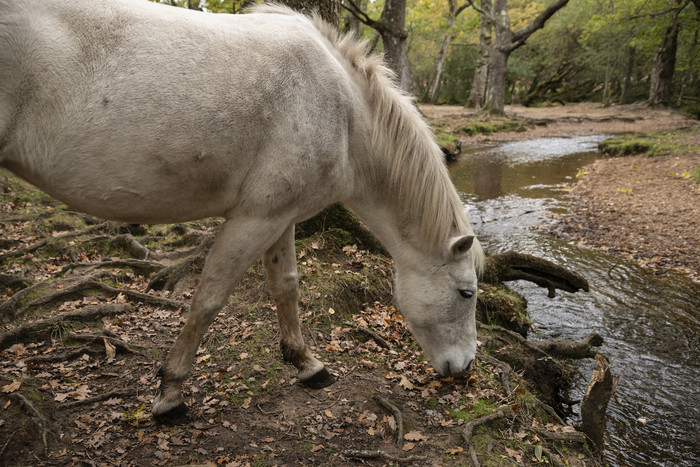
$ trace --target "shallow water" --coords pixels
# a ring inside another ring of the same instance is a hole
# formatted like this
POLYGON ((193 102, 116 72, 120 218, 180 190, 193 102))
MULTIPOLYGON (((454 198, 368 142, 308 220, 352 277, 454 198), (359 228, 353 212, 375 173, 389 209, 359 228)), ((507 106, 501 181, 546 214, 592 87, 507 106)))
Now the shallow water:
MULTIPOLYGON (((618 403, 611 401, 608 410, 606 460, 613 466, 682 465, 700 465, 700 393, 697 389, 700 379, 700 287, 682 276, 670 273, 659 274, 639 267, 625 258, 578 247, 543 233, 539 227, 555 222, 548 212, 562 213, 567 210, 566 189, 561 185, 574 180, 578 170, 602 156, 595 151, 595 144, 605 138, 602 134, 587 137, 551 138, 472 148, 451 166, 451 175, 466 204, 470 207, 470 218, 487 251, 494 253, 513 250, 542 257, 583 274, 591 285, 591 292, 571 294, 560 291, 554 299, 548 299, 546 290, 522 281, 509 284, 527 297, 532 318, 541 338, 563 337, 578 340, 593 330, 605 339, 601 352, 610 359, 614 374, 620 377, 617 393, 618 403)), ((578 363, 586 378, 572 398, 579 401, 597 364, 591 360, 578 363)))

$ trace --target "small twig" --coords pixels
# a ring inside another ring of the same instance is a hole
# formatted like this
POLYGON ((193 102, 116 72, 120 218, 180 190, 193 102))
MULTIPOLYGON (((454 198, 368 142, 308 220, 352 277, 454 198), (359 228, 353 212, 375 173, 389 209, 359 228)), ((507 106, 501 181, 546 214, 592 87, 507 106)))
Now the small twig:
POLYGON ((489 422, 500 419, 505 418, 505 412, 499 410, 487 415, 470 421, 466 423, 462 432, 462 438, 469 450, 473 467, 481 467, 476 453, 476 449, 472 441, 473 431, 476 427, 489 422))
POLYGON ((396 423, 396 442, 397 448, 402 449, 404 442, 403 421, 401 411, 394 405, 387 400, 377 395, 374 399, 381 405, 392 413, 396 423))
POLYGON ((390 344, 383 338, 373 331, 369 329, 352 322, 346 322, 347 325, 353 327, 353 328, 366 334, 374 340, 380 347, 388 349, 391 348, 390 344))
POLYGON ((0 450, 0 458, 2 458, 2 456, 8 445, 15 433, 16 432, 12 432, 8 437, 7 440, 3 446, 0 450))
POLYGON ((348 458, 369 459, 380 459, 400 463, 408 463, 427 460, 427 456, 416 456, 414 455, 406 457, 401 457, 390 455, 383 451, 350 450, 343 451, 343 456, 348 458))
POLYGON ((124 389, 118 389, 112 391, 81 400, 74 401, 61 404, 59 406, 60 409, 66 409, 75 407, 83 405, 87 405, 116 397, 125 397, 131 395, 135 391, 124 389))

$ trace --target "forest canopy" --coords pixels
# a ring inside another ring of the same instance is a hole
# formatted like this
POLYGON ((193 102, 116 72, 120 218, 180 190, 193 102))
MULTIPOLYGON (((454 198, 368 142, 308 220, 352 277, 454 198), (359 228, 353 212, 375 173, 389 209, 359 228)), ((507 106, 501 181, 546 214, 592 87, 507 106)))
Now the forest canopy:
MULTIPOLYGON (((606 103, 627 103, 639 101, 685 108, 696 114, 700 108, 699 63, 696 59, 700 26, 700 0, 579 0, 571 2, 556 2, 548 0, 405 0, 406 15, 404 27, 412 86, 407 87, 420 99, 437 103, 464 104, 470 99, 479 52, 481 26, 492 6, 506 5, 511 32, 522 31, 555 3, 564 3, 540 29, 523 39, 508 57, 504 88, 505 102, 535 105, 545 102, 596 101, 606 103), (447 39, 444 57, 433 91, 430 85, 435 80, 438 57, 447 39)), ((375 46, 373 51, 382 52, 385 44, 377 31, 356 18, 361 15, 373 22, 383 17, 385 0, 342 0, 341 30, 353 29, 375 46), (353 7, 363 13, 353 15, 353 7)), ((164 3, 212 12, 240 13, 255 0, 159 0, 164 3)))

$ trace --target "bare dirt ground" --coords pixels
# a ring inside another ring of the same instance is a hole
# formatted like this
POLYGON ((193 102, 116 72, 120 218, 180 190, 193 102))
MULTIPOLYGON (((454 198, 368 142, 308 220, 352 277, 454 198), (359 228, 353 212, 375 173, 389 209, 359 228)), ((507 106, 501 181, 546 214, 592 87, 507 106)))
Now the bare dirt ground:
MULTIPOLYGON (((528 131, 480 135, 464 139, 465 143, 487 139, 494 140, 530 139, 536 137, 595 134, 645 133, 683 129, 695 129, 680 133, 673 143, 684 149, 677 152, 653 157, 641 155, 602 159, 584 169, 583 179, 574 185, 571 192, 572 210, 553 230, 555 234, 579 241, 586 245, 628 255, 647 267, 676 269, 687 274, 696 281, 700 280, 700 190, 689 173, 700 165, 700 130, 696 121, 677 111, 668 109, 651 109, 644 104, 605 107, 595 102, 543 108, 506 107, 506 115, 535 123, 528 131)), ((458 128, 475 119, 475 114, 458 107, 429 106, 424 108, 425 113, 453 129, 458 128)))

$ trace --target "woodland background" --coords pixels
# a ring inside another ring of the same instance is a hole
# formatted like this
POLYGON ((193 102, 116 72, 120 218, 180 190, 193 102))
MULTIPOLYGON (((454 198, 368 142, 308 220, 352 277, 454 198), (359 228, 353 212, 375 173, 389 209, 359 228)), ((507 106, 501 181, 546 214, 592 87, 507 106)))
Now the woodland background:
MULTIPOLYGON (((340 28, 344 31, 354 30, 369 42, 375 51, 385 53, 387 60, 397 74, 404 89, 412 91, 421 101, 484 107, 495 113, 502 113, 504 103, 531 105, 554 101, 565 102, 596 101, 608 104, 647 101, 652 105, 670 105, 688 110, 697 115, 700 108, 700 87, 698 83, 698 31, 700 27, 700 0, 577 0, 573 1, 509 0, 356 0, 317 0, 284 3, 340 13, 340 28), (477 80, 481 72, 484 82, 502 74, 493 84, 503 94, 498 103, 489 102, 489 89, 481 89, 477 80), (499 50, 506 55, 507 67, 499 72, 496 61, 499 50)), ((248 0, 159 0, 164 3, 215 12, 237 13, 256 2, 248 0)))

